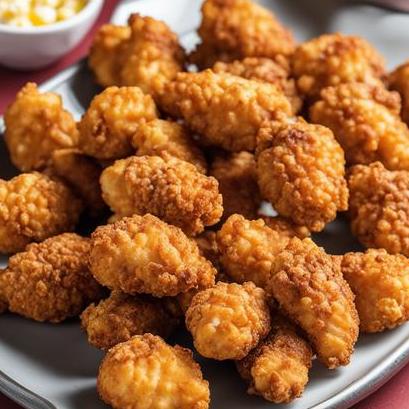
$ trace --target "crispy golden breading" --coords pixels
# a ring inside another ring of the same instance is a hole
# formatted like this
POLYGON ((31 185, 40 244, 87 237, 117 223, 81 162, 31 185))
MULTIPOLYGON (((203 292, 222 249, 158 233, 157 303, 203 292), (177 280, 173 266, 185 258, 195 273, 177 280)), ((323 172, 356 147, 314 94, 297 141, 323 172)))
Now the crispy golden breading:
POLYGON ((256 287, 251 281, 242 284, 218 282, 214 287, 202 291, 195 295, 186 313, 186 326, 192 334, 195 347, 202 356, 219 360, 234 359, 242 359, 267 335, 270 329, 270 313, 266 295, 263 289, 256 287))
POLYGON ((287 67, 269 58, 264 58, 251 57, 241 60, 236 60, 230 63, 218 62, 213 66, 212 70, 217 73, 221 73, 225 72, 252 80, 257 80, 274 84, 282 91, 289 100, 293 109, 293 113, 295 114, 300 111, 302 104, 302 100, 299 96, 296 87, 294 79, 289 78, 289 71, 287 67))
POLYGON ((131 30, 129 26, 118 26, 110 24, 105 24, 99 28, 93 40, 88 59, 88 63, 91 70, 94 74, 97 82, 100 86, 107 87, 117 85, 117 86, 121 85, 119 58, 120 53, 124 45, 131 36, 131 30))
POLYGON ((398 93, 387 91, 383 86, 379 87, 355 83, 353 84, 345 84, 335 87, 330 87, 322 91, 320 100, 313 105, 310 111, 312 121, 329 127, 345 151, 346 160, 350 164, 368 164, 380 160, 389 170, 402 169, 409 170, 409 129, 399 116, 400 106, 400 99, 398 93))
POLYGON ((117 289, 129 294, 145 293, 160 297, 165 296, 174 296, 178 294, 200 286, 211 286, 214 282, 216 271, 209 261, 200 255, 197 245, 193 239, 189 239, 179 228, 167 224, 152 215, 148 214, 143 216, 126 217, 112 224, 98 227, 92 235, 92 244, 89 262, 92 273, 99 282, 113 290, 117 289))
POLYGON ((248 57, 261 57, 274 58, 278 56, 287 56, 293 54, 295 43, 291 33, 285 28, 281 24, 271 12, 249 0, 206 0, 202 6, 202 21, 198 33, 202 41, 190 57, 191 61, 201 68, 208 68, 218 61, 231 61, 248 57))
POLYGON ((248 393, 262 396, 266 400, 276 403, 287 403, 301 396, 308 381, 308 374, 312 364, 312 351, 309 345, 297 332, 294 326, 289 323, 284 317, 278 316, 274 316, 278 313, 273 312, 272 321, 272 329, 268 337, 264 340, 242 360, 236 362, 237 367, 240 374, 249 384, 248 393))
POLYGON ((4 290, 10 311, 38 321, 46 321, 57 323, 81 313, 84 308, 91 302, 99 299, 103 294, 103 290, 90 274, 87 261, 90 248, 90 240, 73 233, 65 233, 45 240, 41 243, 35 243, 27 246, 26 250, 11 257, 5 273, 0 276, 1 286, 4 290))
POLYGON ((219 190, 223 198, 223 221, 231 215, 236 213, 244 215, 247 219, 255 219, 261 203, 261 199, 256 179, 256 163, 253 154, 243 151, 239 153, 233 153, 226 156, 222 155, 215 158, 208 173, 219 181, 219 190))
POLYGON ((178 322, 166 309, 161 300, 145 296, 131 296, 118 291, 113 291, 107 299, 101 301, 96 305, 91 303, 81 315, 82 328, 86 331, 89 343, 94 346, 103 350, 107 350, 120 343, 128 340, 135 335, 142 335, 146 333, 151 333, 165 338, 168 337, 175 328, 178 322))
POLYGON ((292 58, 292 75, 296 78, 298 90, 302 95, 307 97, 310 101, 316 99, 323 88, 344 83, 358 82, 381 85, 381 80, 385 73, 384 60, 378 53, 367 41, 360 37, 343 35, 338 33, 325 34, 299 45, 292 58))
POLYGON ((251 281, 260 287, 265 288, 269 279, 275 258, 285 247, 288 242, 288 237, 282 235, 277 231, 270 229, 262 219, 249 221, 240 215, 236 214, 229 217, 217 234, 218 243, 220 254, 220 259, 226 273, 234 281, 240 283, 247 281, 251 281))
POLYGON ((246 79, 226 73, 215 74, 210 70, 197 73, 179 73, 175 80, 166 84, 158 103, 161 109, 174 117, 183 119, 188 127, 199 134, 203 143, 223 148, 229 151, 254 150, 256 143, 256 134, 262 123, 266 120, 278 119, 292 114, 292 109, 288 100, 276 85, 246 79))
POLYGON ((5 139, 13 164, 21 171, 27 171, 44 168, 50 159, 52 152, 57 149, 76 146, 78 142, 78 132, 74 119, 70 113, 64 110, 61 97, 53 92, 40 93, 35 83, 27 83, 19 92, 13 103, 7 108, 4 118, 6 130, 5 139))
POLYGON ((260 129, 256 156, 258 182, 262 196, 271 203, 274 208, 280 215, 290 218, 295 223, 306 227, 313 232, 321 231, 327 223, 335 219, 337 212, 347 210, 348 206, 348 192, 344 176, 345 170, 345 161, 343 151, 330 130, 322 126, 310 124, 299 118, 298 122, 276 123, 260 129))
POLYGON ((0 253, 14 253, 18 251, 22 251, 27 244, 33 241, 41 241, 47 238, 60 233, 73 230, 78 221, 82 206, 81 201, 75 197, 71 190, 60 181, 52 179, 45 175, 35 172, 19 175, 8 181, 0 180, 0 253))
POLYGON ((311 234, 307 227, 294 224, 292 221, 280 216, 260 216, 264 221, 267 226, 271 229, 277 231, 280 235, 288 238, 297 237, 301 239, 305 238, 310 236, 311 234))
POLYGON ((101 189, 99 183, 99 179, 102 169, 99 163, 93 158, 83 154, 78 149, 61 149, 53 152, 52 157, 52 167, 51 171, 63 179, 82 199, 90 215, 97 216, 103 213, 106 208, 106 206, 102 198, 101 189))
POLYGON ((387 81, 390 89, 397 91, 400 94, 402 102, 401 112, 401 116, 403 120, 407 124, 409 124, 409 60, 403 64, 397 67, 394 71, 389 74, 387 81))
POLYGON ((140 126, 132 138, 132 146, 136 149, 138 155, 153 155, 161 156, 164 151, 177 158, 193 164, 201 173, 206 173, 207 169, 207 164, 203 153, 191 136, 188 130, 182 125, 176 122, 158 119, 155 119, 140 126))
POLYGON ((100 367, 98 377, 97 386, 100 397, 108 404, 117 409, 204 409, 208 409, 210 400, 209 384, 203 377, 200 367, 193 359, 192 352, 177 345, 173 347, 165 343, 160 337, 148 334, 133 337, 128 341, 115 346, 106 355, 100 367))
POLYGON ((367 247, 383 248, 390 253, 401 253, 409 257, 409 171, 388 171, 379 161, 368 166, 358 165, 351 168, 348 183, 350 194, 350 202, 349 202, 352 233, 356 236, 363 245, 367 247))
POLYGON ((350 286, 355 295, 355 302, 360 319, 360 332, 380 332, 400 325, 409 319, 409 259, 402 255, 390 255, 383 249, 370 249, 363 253, 348 253, 343 256, 341 267, 343 275, 350 286))
POLYGON ((339 366, 348 364, 359 332, 359 320, 354 301, 354 296, 348 284, 342 276, 340 262, 329 255, 308 238, 301 240, 297 238, 292 238, 284 250, 275 257, 270 278, 267 285, 266 291, 276 299, 284 312, 303 329, 314 347, 320 360, 329 368, 335 368, 339 366))
POLYGON ((151 96, 144 94, 140 88, 136 87, 109 87, 93 99, 89 107, 78 124, 78 128, 80 133, 79 144, 80 149, 84 153, 97 159, 106 160, 122 158, 130 155, 134 152, 131 143, 131 138, 137 130, 140 125, 146 122, 157 118, 158 113, 154 102, 151 96))
POLYGON ((219 221, 223 211, 222 198, 218 190, 218 182, 212 177, 208 177, 199 172, 195 166, 189 163, 164 154, 163 157, 153 156, 130 157, 116 162, 102 172, 100 181, 104 200, 115 213, 127 216, 150 213, 165 221, 181 228, 187 235, 194 235, 203 231, 205 227, 215 224, 219 221))

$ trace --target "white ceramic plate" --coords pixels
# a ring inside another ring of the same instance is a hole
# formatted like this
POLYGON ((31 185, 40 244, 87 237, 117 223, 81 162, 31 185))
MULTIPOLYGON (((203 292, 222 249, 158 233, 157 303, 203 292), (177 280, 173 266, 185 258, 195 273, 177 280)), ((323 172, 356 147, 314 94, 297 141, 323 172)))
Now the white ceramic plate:
MULTIPOLYGON (((35 323, 10 314, 0 316, 0 390, 25 407, 32 409, 97 409, 107 407, 98 400, 95 388, 95 377, 102 353, 89 346, 76 320, 57 325, 35 323)), ((302 398, 289 405, 273 405, 277 408, 302 409, 347 408, 383 384, 409 360, 409 325, 404 325, 398 329, 379 335, 361 337, 349 366, 331 372, 315 361, 311 374, 311 379, 302 398)), ((135 2, 124 2, 112 19, 117 23, 123 23, 130 9, 165 20, 180 34, 185 45, 190 47, 196 39, 193 30, 199 22, 199 0, 142 0, 135 2)), ((212 398, 212 409, 263 409, 272 405, 259 398, 246 395, 244 384, 238 376, 232 363, 217 363, 198 358, 201 364, 206 378, 210 381, 212 398)), ((83 62, 68 69, 43 85, 41 89, 56 91, 63 96, 66 107, 78 117, 98 90, 83 62)), ((311 6, 299 8, 300 2, 284 0, 273 4, 265 0, 264 5, 271 6, 285 22, 295 28, 296 34, 299 39, 316 34, 321 30, 330 31, 330 27, 317 17, 319 9, 323 16, 328 15, 332 3, 328 0, 324 8, 313 8, 316 1, 306 2, 311 6), (314 15, 312 19, 306 17, 314 15)), ((351 237, 346 222, 342 218, 327 227, 325 231, 314 238, 331 253, 338 254, 359 248, 351 237)), ((0 142, 0 177, 9 178, 14 174, 3 143, 0 142)), ((351 10, 342 10, 338 15, 340 19, 331 20, 332 24, 339 24, 351 10)), ((189 346, 189 337, 185 334, 179 334, 176 341, 189 346)), ((367 14, 368 8, 360 7, 361 13, 367 14)), ((388 49, 384 44, 376 44, 381 48, 388 49)), ((352 31, 351 27, 345 26, 345 31, 352 31)), ((357 31, 362 32, 363 28, 356 26, 357 31)), ((379 10, 371 10, 381 16, 379 10)), ((396 16, 392 12, 388 17, 396 16)), ((373 27, 367 32, 374 32, 373 27)), ((6 264, 4 257, 1 263, 6 264)), ((396 54, 393 61, 397 61, 396 54)))

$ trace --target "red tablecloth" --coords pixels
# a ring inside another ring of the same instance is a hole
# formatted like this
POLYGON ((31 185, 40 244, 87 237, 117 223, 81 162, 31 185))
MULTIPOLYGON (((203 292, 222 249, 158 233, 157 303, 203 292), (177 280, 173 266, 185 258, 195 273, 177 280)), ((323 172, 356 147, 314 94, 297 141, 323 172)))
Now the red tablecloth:
MULTIPOLYGON (((87 53, 93 34, 98 26, 108 20, 118 0, 106 0, 105 5, 98 20, 93 28, 81 44, 73 51, 59 62, 48 68, 40 71, 30 72, 17 72, 0 67, 0 113, 3 113, 5 108, 14 97, 17 90, 28 80, 40 83, 79 59, 87 53)), ((409 390, 409 365, 398 374, 378 391, 360 403, 355 405, 354 409, 405 409, 409 408, 409 401, 407 397, 407 390, 409 390)), ((0 409, 20 409, 22 408, 0 394, 0 409)))

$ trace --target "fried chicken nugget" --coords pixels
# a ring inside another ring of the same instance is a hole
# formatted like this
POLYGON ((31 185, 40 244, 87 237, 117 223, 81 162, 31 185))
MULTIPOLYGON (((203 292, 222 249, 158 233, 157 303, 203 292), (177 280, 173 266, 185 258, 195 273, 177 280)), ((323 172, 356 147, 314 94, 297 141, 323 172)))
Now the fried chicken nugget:
POLYGON ((41 243, 35 243, 27 246, 26 250, 11 257, 5 273, 0 275, 0 288, 4 289, 6 299, 10 311, 38 321, 46 321, 57 323, 81 313, 84 308, 91 302, 99 299, 103 296, 103 291, 99 284, 93 279, 89 271, 87 261, 90 248, 90 240, 73 233, 65 233, 45 240, 41 243))
POLYGON ((120 290, 128 294, 147 293, 158 297, 173 296, 200 286, 211 286, 214 282, 216 271, 209 261, 200 255, 197 245, 193 239, 189 239, 179 228, 167 224, 154 216, 148 214, 143 216, 126 217, 112 224, 98 227, 92 235, 92 243, 89 261, 92 274, 102 284, 113 290, 120 290))
POLYGON ((257 80, 274 84, 281 90, 290 101, 294 114, 300 111, 302 104, 302 100, 299 96, 296 87, 294 79, 289 78, 289 67, 284 64, 280 63, 268 58, 249 57, 242 60, 238 60, 228 63, 219 61, 213 66, 212 70, 217 73, 221 73, 225 72, 252 80, 257 80))
POLYGON ((350 195, 349 203, 352 233, 356 236, 363 245, 367 247, 384 248, 390 254, 401 253, 409 257, 409 171, 388 171, 379 161, 368 166, 358 165, 351 168, 348 180, 350 195))
POLYGON ((217 146, 229 151, 254 150, 256 145, 256 137, 258 129, 265 120, 271 120, 292 115, 291 105, 279 88, 272 84, 246 79, 226 73, 215 74, 210 70, 197 73, 179 73, 175 80, 166 84, 164 88, 164 92, 159 99, 159 107, 174 117, 183 119, 188 127, 199 134, 203 143, 209 145, 217 146))
POLYGON ((401 112, 400 113, 403 120, 406 124, 409 124, 409 60, 403 64, 397 67, 394 71, 390 73, 387 79, 388 84, 390 89, 397 91, 400 94, 402 102, 401 112))
POLYGON ((317 232, 322 230, 326 224, 335 219, 337 212, 347 210, 348 206, 348 190, 344 176, 345 170, 345 162, 343 150, 338 143, 329 129, 319 125, 310 124, 299 118, 296 122, 276 123, 261 129, 258 136, 258 145, 256 153, 258 185, 262 196, 271 203, 275 210, 281 215, 289 218, 295 223, 306 227, 311 231, 317 232))
POLYGON ((7 108, 4 118, 6 130, 5 139, 13 164, 22 172, 44 168, 49 161, 53 151, 57 149, 75 147, 78 142, 78 133, 75 121, 71 114, 63 108, 61 96, 51 92, 39 93, 36 83, 27 83, 19 92, 13 103, 7 108))
POLYGON ((27 244, 33 241, 41 241, 47 238, 60 233, 73 230, 78 221, 82 206, 81 201, 59 180, 52 179, 45 175, 35 172, 21 174, 8 181, 0 180, 0 253, 14 253, 23 250, 27 244))
POLYGON ((160 299, 156 299, 144 296, 130 296, 119 291, 113 291, 107 299, 100 301, 98 305, 92 304, 85 309, 81 315, 81 320, 82 328, 86 331, 89 343, 94 346, 103 350, 107 350, 120 343, 128 340, 135 335, 142 335, 146 333, 151 333, 165 338, 169 336, 176 326, 179 321, 169 313, 160 299))
POLYGON ((128 341, 117 345, 108 351, 99 369, 97 385, 98 391, 102 400, 116 409, 208 409, 210 400, 209 384, 203 378, 200 366, 193 360, 192 351, 177 345, 173 347, 165 343, 160 337, 149 334, 135 336, 128 341))
POLYGON ((248 393, 262 396, 266 400, 276 403, 288 403, 301 396, 308 381, 308 374, 312 364, 312 350, 308 343, 297 333, 296 328, 283 317, 279 315, 276 311, 272 317, 272 329, 268 337, 264 340, 242 360, 235 363, 240 374, 249 384, 248 393))
POLYGON ((219 221, 223 211, 222 198, 218 190, 218 182, 212 177, 208 177, 199 172, 195 166, 191 164, 168 155, 162 157, 152 156, 130 157, 116 162, 104 170, 100 179, 103 197, 105 201, 115 213, 126 216, 150 213, 180 228, 188 235, 195 235, 203 231, 205 227, 215 224, 219 221))
POLYGON ((94 98, 78 125, 79 133, 80 131, 79 147, 82 152, 97 159, 104 160, 108 160, 122 158, 133 154, 133 149, 131 143, 131 138, 141 124, 157 118, 158 114, 154 101, 150 95, 145 95, 139 87, 109 87, 94 98))
POLYGON ((302 239, 310 236, 311 234, 307 227, 294 224, 292 221, 287 219, 280 216, 260 216, 264 221, 267 226, 271 229, 277 231, 281 236, 289 238, 296 237, 302 239))
POLYGON ((270 313, 266 295, 263 289, 256 287, 251 281, 243 284, 218 282, 214 287, 202 291, 195 295, 186 313, 186 327, 192 334, 195 347, 202 356, 219 360, 234 359, 242 359, 267 335, 270 329, 270 313))
POLYGON ((242 214, 249 219, 253 219, 257 217, 257 213, 261 203, 261 199, 256 179, 256 163, 253 154, 243 151, 225 156, 219 156, 214 159, 209 170, 209 174, 217 179, 219 183, 219 190, 223 198, 223 220, 227 219, 231 215, 236 213, 242 214))
POLYGON ((325 34, 299 45, 292 57, 292 74, 296 79, 298 90, 300 94, 306 97, 311 101, 317 98, 323 88, 344 83, 360 82, 370 84, 382 85, 382 78, 385 74, 384 60, 378 53, 367 41, 360 37, 343 35, 338 33, 325 34))
POLYGON ((201 41, 190 57, 191 62, 202 68, 208 68, 218 61, 231 61, 251 57, 283 58, 292 54, 295 48, 295 43, 292 35, 276 18, 270 11, 249 0, 206 0, 202 6, 202 21, 198 31, 201 41))
POLYGON ((409 319, 409 259, 402 255, 390 255, 383 249, 370 249, 363 253, 348 253, 343 256, 341 267, 343 275, 349 284, 356 297, 355 301, 360 319, 360 331, 365 332, 380 332, 400 325, 409 319))
POLYGON ((206 173, 207 169, 207 164, 203 153, 184 126, 176 122, 158 119, 156 119, 141 125, 132 138, 132 145, 137 150, 137 155, 155 155, 160 156, 164 152, 182 160, 192 163, 201 173, 206 173))
POLYGON ((328 88, 322 91, 320 100, 311 107, 310 114, 312 121, 329 127, 345 151, 346 160, 350 164, 368 164, 379 160, 388 168, 392 170, 402 169, 409 170, 409 129, 399 116, 400 106, 400 98, 396 92, 389 92, 384 88, 365 84, 351 83, 328 88))

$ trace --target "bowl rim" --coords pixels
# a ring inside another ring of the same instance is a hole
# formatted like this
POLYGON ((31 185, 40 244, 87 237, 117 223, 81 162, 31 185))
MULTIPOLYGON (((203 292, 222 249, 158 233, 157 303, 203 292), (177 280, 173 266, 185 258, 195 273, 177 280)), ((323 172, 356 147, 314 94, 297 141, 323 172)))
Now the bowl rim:
POLYGON ((15 26, 3 23, 0 22, 0 34, 4 34, 27 35, 31 35, 53 33, 67 30, 82 23, 96 14, 99 13, 105 0, 88 0, 83 9, 73 16, 65 20, 54 23, 48 25, 24 27, 15 26))

